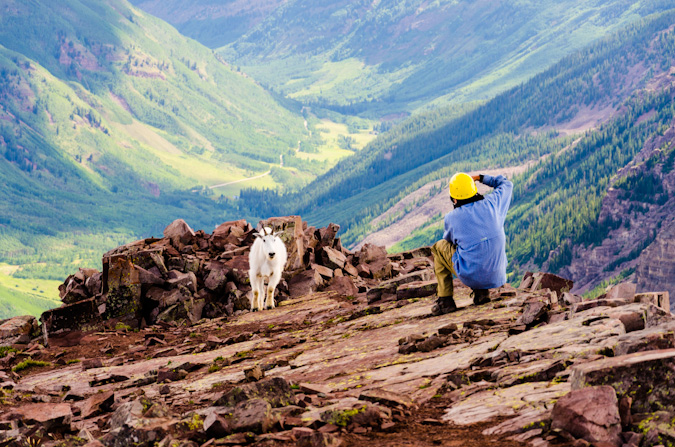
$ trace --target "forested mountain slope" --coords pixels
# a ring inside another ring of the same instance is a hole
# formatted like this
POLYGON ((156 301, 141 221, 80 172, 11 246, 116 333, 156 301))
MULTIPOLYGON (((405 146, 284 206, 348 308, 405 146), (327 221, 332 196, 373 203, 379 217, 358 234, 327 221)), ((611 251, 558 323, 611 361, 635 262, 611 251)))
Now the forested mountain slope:
MULTIPOLYGON (((348 113, 364 113, 379 117, 397 111, 413 110, 440 97, 443 101, 463 102, 489 98, 527 79, 566 55, 644 16, 671 8, 673 3, 665 1, 617 0, 565 1, 447 0, 436 1, 416 0, 405 2, 391 0, 374 1, 290 0, 269 11, 277 2, 251 1, 251 11, 255 10, 266 17, 245 34, 221 49, 222 55, 258 80, 280 92, 307 103, 336 107, 348 113)), ((183 22, 186 7, 168 8, 161 2, 163 12, 159 12, 158 3, 145 1, 140 4, 161 15, 185 32, 205 42, 211 42, 216 38, 205 36, 212 27, 206 26, 198 31, 190 23, 209 24, 204 12, 194 8, 191 21, 183 22)), ((231 14, 241 14, 234 4, 212 1, 215 22, 221 21, 227 5, 231 14)), ((215 30, 212 35, 228 33, 215 30)))
POLYGON ((137 236, 161 233, 167 222, 182 216, 197 228, 209 228, 225 219, 223 208, 215 199, 222 190, 211 191, 207 186, 274 171, 258 183, 277 188, 275 176, 282 154, 286 165, 282 170, 308 180, 321 171, 311 163, 294 158, 299 142, 309 141, 309 134, 299 110, 289 103, 281 102, 246 76, 236 72, 205 47, 185 37, 165 23, 134 8, 123 0, 78 0, 48 1, 8 0, 0 4, 0 195, 0 262, 28 265, 15 276, 59 278, 72 269, 72 264, 97 266, 100 252, 137 236))
MULTIPOLYGON (((602 200, 617 171, 627 165, 644 145, 668 128, 673 120, 672 75, 675 58, 675 12, 669 12, 635 25, 585 50, 570 56, 530 81, 499 96, 473 111, 448 123, 441 117, 407 125, 415 132, 397 129, 377 140, 356 156, 344 161, 299 194, 267 202, 290 204, 291 209, 319 224, 329 221, 339 221, 347 231, 344 238, 347 243, 355 243, 376 228, 369 223, 411 192, 435 180, 445 179, 458 170, 476 170, 519 165, 528 160, 542 160, 515 180, 514 199, 507 222, 508 250, 511 261, 511 278, 516 279, 521 269, 544 264, 554 272, 570 264, 576 247, 598 243, 618 224, 614 220, 600 219, 602 200), (597 110, 609 111, 610 119, 597 129, 580 135, 562 135, 555 129, 597 110), (313 203, 323 204, 317 210, 313 203)), ((439 228, 428 227, 413 236, 415 245, 427 244, 438 238, 439 228)), ((289 210, 267 209, 263 212, 283 214, 289 210)), ((257 194, 247 191, 243 197, 257 194)))
POLYGON ((189 2, 181 0, 131 0, 131 3, 173 25, 183 34, 199 41, 210 48, 217 48, 233 42, 261 22, 286 2, 282 0, 190 0, 189 2))

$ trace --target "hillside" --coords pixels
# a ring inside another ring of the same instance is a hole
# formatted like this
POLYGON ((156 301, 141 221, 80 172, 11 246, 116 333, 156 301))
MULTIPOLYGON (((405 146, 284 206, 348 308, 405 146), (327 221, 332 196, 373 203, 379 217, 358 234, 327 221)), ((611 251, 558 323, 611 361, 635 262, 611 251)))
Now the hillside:
MULTIPOLYGON (((475 171, 519 166, 531 161, 539 161, 516 179, 516 188, 507 227, 512 281, 520 277, 522 271, 544 265, 552 271, 557 271, 571 262, 573 251, 580 247, 599 243, 616 223, 600 219, 601 204, 613 176, 655 138, 671 126, 673 116, 672 75, 675 34, 672 28, 674 13, 670 12, 642 22, 565 59, 526 83, 501 95, 461 117, 447 120, 442 115, 422 117, 401 125, 379 138, 356 156, 344 161, 314 182, 300 194, 267 201, 274 204, 286 203, 288 208, 269 206, 256 208, 262 214, 303 213, 316 225, 335 220, 347 228, 343 238, 350 246, 377 230, 386 227, 426 200, 408 204, 399 214, 375 220, 409 194, 435 181, 444 180, 458 170, 475 171), (567 133, 585 120, 590 131, 576 135, 567 133), (312 203, 323 203, 320 209, 313 208, 312 203)), ((439 226, 423 226, 419 232, 411 232, 413 246, 427 245, 438 238, 439 226)), ((444 187, 435 184, 426 195, 446 194, 444 187)), ((259 193, 244 191, 241 197, 250 197, 260 204, 259 193)))
MULTIPOLYGON (((167 24, 140 11, 123 0, 67 0, 56 2, 11 0, 0 5, 0 192, 0 262, 23 266, 12 274, 18 278, 61 279, 72 265, 95 266, 96 254, 131 238, 157 233, 166 221, 180 216, 188 218, 192 224, 210 227, 228 213, 219 196, 235 197, 243 186, 292 190, 306 183, 372 139, 366 123, 354 131, 343 124, 301 113, 302 108, 261 88, 255 81, 235 70, 206 47, 183 36, 167 24), (348 134, 355 142, 340 150, 338 142, 348 134)), ((3 305, 19 305, 21 292, 1 293, 3 305)), ((55 298, 55 291, 51 290, 43 298, 55 298)))
MULTIPOLYGON (((304 103, 332 107, 347 113, 381 117, 396 112, 412 111, 429 104, 461 103, 490 98, 524 81, 569 54, 645 16, 672 8, 672 3, 664 1, 517 1, 409 1, 318 1, 293 0, 282 3, 254 0, 245 16, 265 17, 235 41, 226 42, 230 35, 211 26, 222 21, 223 14, 242 15, 236 4, 221 2, 207 11, 215 16, 210 21, 202 8, 171 5, 168 9, 164 3, 143 1, 140 5, 155 11, 188 35, 212 43, 221 35, 224 47, 218 50, 227 60, 274 90, 304 103)), ((241 23, 254 25, 255 21, 244 18, 241 23)))
POLYGON ((181 33, 194 39, 211 48, 218 48, 234 41, 239 38, 266 18, 285 2, 281 0, 257 0, 244 2, 235 0, 195 0, 188 2, 176 0, 131 0, 131 3, 161 19, 173 25, 181 33))
POLYGON ((250 313, 245 297, 250 288, 240 270, 246 263, 254 228, 244 221, 222 223, 210 234, 175 222, 165 229, 165 237, 135 241, 103 255, 104 272, 79 270, 62 285, 63 306, 43 314, 39 324, 33 317, 18 317, 0 324, 2 392, 0 438, 15 445, 137 447, 215 445, 380 447, 398 445, 417 447, 433 445, 517 447, 599 445, 628 447, 667 445, 675 440, 672 368, 675 364, 674 322, 667 293, 636 294, 626 283, 614 288, 602 299, 586 301, 566 291, 572 283, 550 274, 528 273, 519 289, 507 286, 491 291, 491 303, 473 306, 467 287, 456 284, 457 313, 430 317, 435 282, 429 248, 388 256, 382 248, 370 245, 352 253, 342 248, 334 225, 319 229, 307 226, 297 215, 264 221, 279 228, 291 254, 276 308, 250 313))

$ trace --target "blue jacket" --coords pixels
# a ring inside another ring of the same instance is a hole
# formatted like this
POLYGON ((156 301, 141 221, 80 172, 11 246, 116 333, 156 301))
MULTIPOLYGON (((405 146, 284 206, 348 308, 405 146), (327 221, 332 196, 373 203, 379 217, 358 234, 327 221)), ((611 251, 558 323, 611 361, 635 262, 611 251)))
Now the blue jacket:
POLYGON ((466 204, 448 213, 444 220, 444 239, 457 246, 457 248, 452 260, 455 271, 462 282, 473 289, 486 289, 500 287, 506 282, 506 272, 507 262, 505 250, 505 242, 504 223, 511 199, 514 184, 501 175, 495 177, 484 174, 482 183, 495 189, 482 200, 466 204))

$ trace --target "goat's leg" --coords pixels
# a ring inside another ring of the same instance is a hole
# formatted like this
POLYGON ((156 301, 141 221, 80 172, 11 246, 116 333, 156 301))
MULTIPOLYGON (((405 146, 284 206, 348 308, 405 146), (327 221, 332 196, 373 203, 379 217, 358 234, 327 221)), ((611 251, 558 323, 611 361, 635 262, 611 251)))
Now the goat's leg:
POLYGON ((267 309, 271 309, 275 308, 275 303, 274 296, 276 288, 281 278, 281 271, 273 273, 269 280, 267 287, 266 300, 266 305, 267 309))
POLYGON ((258 274, 253 274, 250 276, 250 280, 252 288, 252 292, 251 311, 257 311, 262 309, 262 304, 261 302, 263 289, 260 284, 262 279, 258 274))

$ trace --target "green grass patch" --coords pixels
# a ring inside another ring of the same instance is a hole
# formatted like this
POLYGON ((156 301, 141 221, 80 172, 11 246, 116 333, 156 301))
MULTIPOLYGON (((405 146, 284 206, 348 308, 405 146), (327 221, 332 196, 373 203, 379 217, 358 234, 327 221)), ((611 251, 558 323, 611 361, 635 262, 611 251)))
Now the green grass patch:
POLYGON ((19 352, 18 350, 12 347, 8 346, 0 346, 0 358, 2 358, 6 357, 9 353, 14 352, 19 352))
POLYGON ((51 364, 50 362, 33 360, 29 358, 21 362, 13 367, 12 370, 14 372, 18 372, 26 370, 32 368, 37 367, 41 367, 50 366, 51 364))

